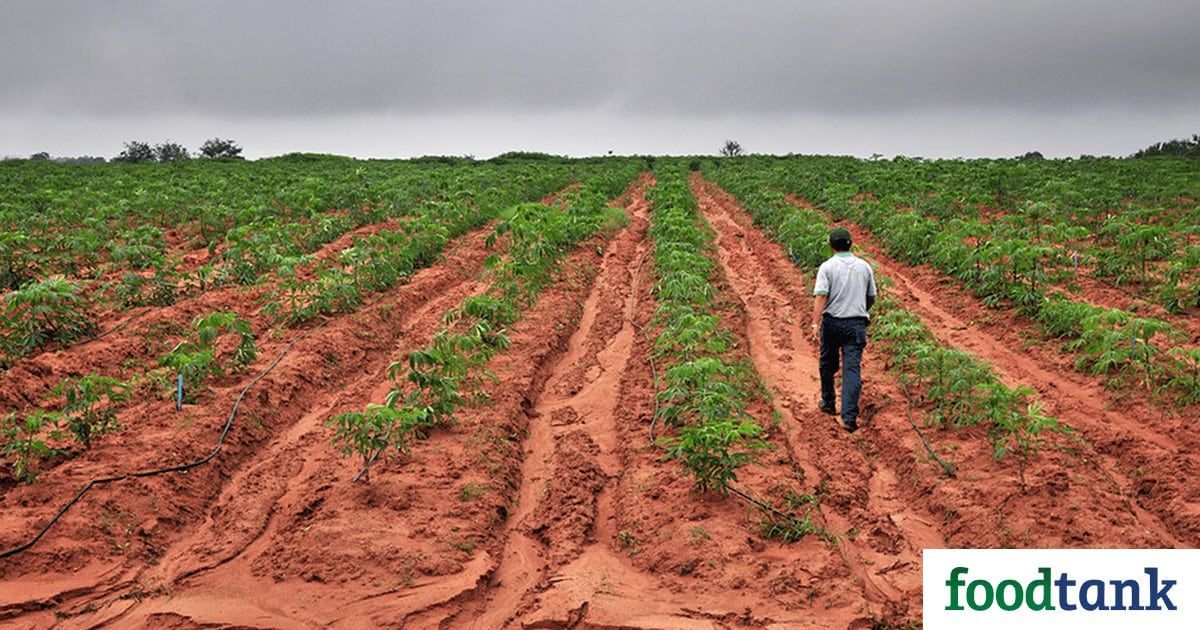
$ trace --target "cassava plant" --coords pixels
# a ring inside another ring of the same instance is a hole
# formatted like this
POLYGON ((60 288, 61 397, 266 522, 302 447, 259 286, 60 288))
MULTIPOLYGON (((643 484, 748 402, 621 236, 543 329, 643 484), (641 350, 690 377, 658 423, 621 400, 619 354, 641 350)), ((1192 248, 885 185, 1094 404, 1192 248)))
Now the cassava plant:
POLYGON ((61 413, 67 427, 74 439, 86 448, 96 436, 117 430, 119 426, 116 413, 118 405, 128 400, 128 390, 125 384, 115 378, 103 376, 94 372, 84 376, 64 380, 51 390, 51 395, 64 397, 65 403, 61 413))
POLYGON ((192 322, 196 335, 194 340, 180 342, 170 353, 160 358, 160 364, 183 377, 186 402, 195 402, 196 396, 207 388, 206 382, 209 378, 224 375, 226 371, 237 372, 247 367, 258 356, 250 323, 231 312, 216 312, 198 317, 192 322), (225 335, 232 335, 237 343, 227 356, 221 356, 216 342, 225 335))
POLYGON ((3 341, 5 354, 10 362, 50 343, 66 345, 93 334, 97 327, 79 285, 64 278, 57 277, 28 283, 4 296, 3 322, 3 341))
POLYGON ((47 443, 60 438, 59 424, 61 417, 57 413, 38 410, 25 415, 10 413, 0 419, 0 451, 16 479, 28 484, 34 482, 41 471, 41 462, 57 454, 58 450, 47 443))

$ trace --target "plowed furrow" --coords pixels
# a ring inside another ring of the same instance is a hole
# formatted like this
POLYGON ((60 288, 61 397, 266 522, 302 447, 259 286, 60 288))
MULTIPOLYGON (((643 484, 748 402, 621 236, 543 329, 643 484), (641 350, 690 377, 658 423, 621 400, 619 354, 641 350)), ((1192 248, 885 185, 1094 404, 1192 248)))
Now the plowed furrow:
MULTIPOLYGON (((214 599, 216 592, 225 600, 265 602, 258 594, 261 576, 254 565, 270 550, 281 546, 290 531, 303 521, 302 515, 333 493, 347 492, 354 461, 342 458, 330 447, 324 421, 338 413, 359 409, 366 403, 381 404, 391 386, 386 373, 390 363, 427 344, 441 324, 441 315, 466 297, 482 291, 482 285, 470 279, 443 292, 411 312, 410 321, 397 337, 393 353, 380 356, 328 400, 315 406, 244 469, 233 476, 203 522, 165 554, 160 563, 138 578, 140 583, 172 593, 171 601, 147 600, 122 615, 119 624, 139 628, 150 615, 180 612, 173 607, 178 600, 214 599)), ((305 615, 284 616, 295 624, 303 622, 305 615)))
MULTIPOLYGON (((802 281, 779 248, 771 245, 753 226, 740 222, 735 210, 719 199, 701 179, 692 180, 703 215, 715 231, 719 261, 748 314, 748 331, 751 359, 775 397, 776 406, 783 414, 782 430, 795 457, 805 469, 805 477, 823 479, 828 494, 822 505, 824 516, 839 535, 856 529, 855 540, 844 539, 841 544, 851 570, 862 578, 867 598, 881 607, 911 602, 920 594, 920 549, 943 545, 943 538, 933 525, 933 516, 914 511, 903 501, 895 472, 867 457, 870 429, 860 436, 847 437, 833 419, 818 412, 819 382, 816 347, 800 334, 811 314, 795 305, 795 296, 801 291, 802 281)), ((892 414, 895 410, 864 414, 864 425, 880 424, 879 414, 892 414)))
MULTIPOLYGON (((257 331, 269 328, 261 314, 261 298, 268 295, 275 282, 269 277, 265 282, 251 287, 229 286, 215 288, 182 298, 170 305, 140 307, 107 315, 100 325, 100 334, 95 338, 83 340, 64 348, 41 352, 21 359, 0 374, 0 409, 15 409, 39 405, 42 396, 62 379, 98 370, 105 374, 116 375, 131 361, 140 361, 153 368, 158 355, 171 349, 165 337, 182 333, 197 315, 219 310, 234 311, 253 322, 257 331)), ((397 227, 398 223, 393 219, 352 230, 312 253, 315 261, 331 260, 357 237, 397 227)), ((314 263, 305 266, 306 271, 316 267, 314 263)))
MULTIPOLYGON (((488 230, 480 229, 451 244, 445 262, 417 273, 411 282, 358 313, 338 318, 299 342, 272 373, 268 374, 248 396, 222 455, 212 464, 181 475, 164 475, 95 490, 36 549, 6 563, 6 577, 20 570, 39 571, 50 561, 49 581, 71 586, 71 598, 59 598, 63 610, 111 601, 107 594, 120 598, 132 593, 170 592, 179 578, 229 560, 262 535, 289 487, 288 477, 348 476, 348 464, 338 463, 337 476, 326 467, 311 468, 313 462, 325 462, 330 450, 320 426, 327 413, 363 403, 358 395, 382 396, 385 368, 400 350, 423 340, 436 324, 447 304, 476 290, 474 279, 489 252, 484 245, 488 230), (141 524, 134 530, 109 534, 119 543, 127 535, 139 546, 124 559, 69 548, 68 562, 49 560, 64 557, 58 546, 75 539, 100 551, 105 542, 93 533, 114 515, 130 514, 141 524), (99 578, 124 563, 126 570, 114 586, 99 578), (79 574, 96 575, 96 589, 78 588, 79 574), (332 394, 343 387, 349 388, 342 395, 332 394), (53 578, 56 570, 68 573, 53 578), (146 571, 147 563, 159 565, 146 571)), ((228 399, 220 395, 194 411, 205 414, 204 426, 216 426, 227 410, 228 399)), ((56 489, 60 495, 72 490, 78 482, 53 472, 26 491, 56 489)), ((147 443, 171 444, 176 438, 172 421, 156 433, 149 424, 138 435, 147 443)), ((131 469, 164 456, 151 449, 140 449, 120 464, 131 469)), ((122 457, 103 448, 86 455, 110 466, 122 457)), ((198 450, 210 448, 215 432, 194 430, 198 450)), ((175 411, 163 409, 155 412, 169 418, 175 411)), ((41 505, 29 513, 50 511, 41 505)), ((45 494, 51 505, 56 494, 45 494)))
POLYGON ((469 619, 477 627, 495 627, 544 616, 547 599, 556 599, 546 591, 562 578, 553 574, 613 526, 605 521, 612 516, 606 486, 619 474, 618 439, 613 424, 619 381, 628 360, 633 332, 623 319, 632 301, 630 283, 634 265, 643 252, 647 224, 644 194, 648 181, 643 179, 632 192, 627 209, 631 222, 611 242, 602 258, 596 280, 583 303, 578 326, 570 338, 565 352, 552 363, 542 388, 531 396, 533 403, 517 503, 504 534, 505 542, 498 565, 484 589, 456 609, 432 611, 411 620, 419 625, 439 619, 453 625, 469 619))
MULTIPOLYGON (((1200 462, 1194 453, 1195 434, 1131 396, 1118 399, 1094 379, 1077 374, 1057 363, 1044 360, 1046 348, 1029 347, 1018 328, 998 324, 975 299, 960 289, 928 281, 926 276, 885 256, 869 238, 861 240, 885 273, 896 282, 896 294, 907 309, 919 315, 941 342, 973 354, 992 365, 1003 382, 1012 387, 1027 385, 1037 390, 1047 412, 1080 432, 1094 449, 1097 469, 1091 473, 1099 478, 1097 487, 1124 497, 1124 510, 1135 515, 1142 529, 1159 545, 1197 544, 1200 539, 1200 512, 1192 498, 1200 495, 1200 486, 1186 470, 1194 470, 1200 462), (974 306, 970 320, 953 311, 974 306)), ((855 226, 856 233, 869 234, 865 229, 855 226)))

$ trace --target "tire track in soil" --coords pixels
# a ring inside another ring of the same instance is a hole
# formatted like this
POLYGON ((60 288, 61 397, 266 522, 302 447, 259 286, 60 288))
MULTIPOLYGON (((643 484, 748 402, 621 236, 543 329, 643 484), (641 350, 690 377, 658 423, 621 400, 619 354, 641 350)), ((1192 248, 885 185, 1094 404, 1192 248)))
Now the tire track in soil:
POLYGON ((857 235, 859 243, 896 284, 896 293, 904 307, 918 315, 940 341, 980 358, 992 366, 1001 380, 1010 387, 1025 385, 1035 388, 1048 413, 1080 432, 1094 448, 1101 465, 1099 471, 1110 478, 1148 535, 1169 546, 1192 546, 1200 544, 1200 485, 1190 472, 1200 465, 1195 449, 1196 436, 1151 407, 1131 399, 1117 400, 1097 381, 1044 360, 1046 348, 1029 348, 1015 328, 994 325, 985 315, 989 311, 964 290, 929 281, 926 275, 886 256, 868 229, 843 221, 857 235), (949 310, 955 306, 964 311, 957 315, 949 310))
MULTIPOLYGON (((414 343, 423 331, 440 324, 441 307, 480 288, 474 279, 490 251, 485 246, 489 226, 468 233, 448 246, 444 261, 418 272, 413 279, 361 311, 340 317, 295 348, 261 384, 256 395, 247 398, 239 423, 244 424, 273 406, 283 404, 293 422, 279 426, 275 438, 269 443, 270 459, 239 470, 236 462, 255 455, 237 443, 243 428, 236 424, 222 461, 184 476, 191 488, 200 490, 198 496, 182 496, 184 504, 202 501, 204 493, 211 493, 213 507, 184 507, 184 512, 205 520, 202 525, 188 526, 178 515, 158 515, 158 524, 167 526, 172 541, 160 567, 137 566, 131 558, 123 569, 102 560, 61 576, 52 570, 38 576, 38 590, 0 588, 0 612, 43 609, 87 611, 117 602, 126 604, 160 591, 172 592, 175 581, 233 557, 265 532, 275 508, 275 500, 286 494, 288 477, 313 473, 306 465, 334 458, 325 437, 318 433, 324 413, 338 406, 361 404, 352 394, 335 395, 332 401, 306 395, 307 389, 330 386, 363 370, 365 374, 350 382, 357 392, 366 386, 375 398, 382 398, 388 388, 384 375, 397 343, 379 344, 364 350, 350 343, 341 352, 351 362, 337 365, 339 374, 332 382, 320 383, 304 373, 350 336, 362 340, 361 329, 373 325, 368 338, 379 342, 389 329, 405 333, 401 346, 414 343), (277 460, 284 466, 285 474, 272 479, 270 466, 277 460), (192 551, 203 559, 199 563, 187 557, 192 551), (232 491, 246 489, 251 496, 240 496, 232 491), (203 489, 209 482, 220 486, 215 490, 203 489), (259 520, 241 520, 247 512, 259 520)), ((40 546, 44 548, 57 542, 92 538, 71 521, 88 521, 82 509, 72 513, 40 546)), ((171 488, 163 498, 176 502, 170 493, 196 494, 176 487, 180 480, 167 477, 144 479, 138 484, 147 488, 171 488)), ((11 571, 19 571, 20 559, 6 561, 6 581, 15 587, 11 571)), ((102 489, 92 501, 108 503, 103 496, 114 496, 114 489, 102 489)), ((140 529, 158 527, 153 518, 140 529)), ((220 407, 223 414, 227 401, 217 396, 220 407)), ((338 475, 348 466, 342 462, 338 475)))
POLYGON ((933 524, 938 520, 928 514, 915 512, 902 498, 896 472, 870 458, 872 426, 883 422, 896 425, 896 411, 872 408, 864 398, 863 433, 847 436, 833 418, 818 411, 819 385, 816 347, 799 333, 811 315, 800 298, 803 280, 778 247, 772 248, 757 228, 738 222, 738 211, 712 185, 695 176, 691 183, 702 213, 714 231, 719 262, 748 315, 747 325, 751 359, 775 398, 775 406, 783 415, 781 426, 794 461, 800 462, 807 479, 823 479, 828 493, 820 509, 835 533, 860 532, 852 541, 847 535, 838 543, 853 575, 858 577, 874 612, 889 616, 913 614, 920 595, 920 552, 924 548, 945 546, 943 537, 933 524))

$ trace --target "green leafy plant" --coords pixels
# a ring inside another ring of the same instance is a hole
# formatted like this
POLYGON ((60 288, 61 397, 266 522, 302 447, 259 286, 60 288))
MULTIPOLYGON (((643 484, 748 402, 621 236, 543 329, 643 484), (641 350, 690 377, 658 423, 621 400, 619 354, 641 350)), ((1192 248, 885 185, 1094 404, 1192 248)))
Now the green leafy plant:
POLYGON ((824 537, 829 536, 827 532, 813 522, 811 515, 807 514, 801 517, 783 518, 769 514, 759 521, 760 532, 764 538, 778 541, 784 543, 796 542, 812 534, 820 534, 824 537))
POLYGON ((749 378, 744 367, 739 365, 728 365, 718 358, 706 357, 673 365, 666 370, 663 376, 663 386, 657 395, 660 405, 658 412, 659 418, 668 426, 685 426, 691 424, 705 424, 731 418, 747 419, 746 408, 751 393, 746 384, 749 378))
POLYGON ((751 421, 719 420, 702 424, 686 425, 679 429, 678 435, 661 438, 660 443, 664 445, 669 455, 682 461, 686 471, 693 478, 697 491, 713 491, 723 494, 727 493, 731 483, 737 480, 736 469, 752 461, 752 451, 764 449, 768 445, 757 437, 762 433, 761 427, 751 421))
MULTIPOLYGON (((364 411, 339 414, 326 422, 335 430, 331 442, 340 453, 346 456, 358 456, 362 461, 365 470, 372 457, 389 446, 400 452, 407 452, 409 442, 414 431, 427 423, 426 418, 418 411, 410 409, 399 409, 383 405, 368 405, 364 411)), ((369 480, 369 469, 365 477, 369 480)))
POLYGON ((11 359, 19 358, 48 343, 68 344, 94 333, 96 324, 77 284, 63 278, 51 278, 28 283, 4 296, 3 324, 5 353, 11 359))
POLYGON ((51 390, 51 395, 64 397, 65 404, 62 410, 62 416, 69 430, 76 440, 85 447, 90 445, 92 438, 118 429, 116 406, 128 400, 128 390, 125 384, 114 378, 102 376, 96 373, 91 373, 82 377, 64 380, 51 390))
POLYGON ((174 303, 178 292, 177 277, 170 263, 165 262, 155 266, 151 274, 129 271, 121 274, 119 281, 112 283, 109 288, 109 295, 112 300, 123 308, 142 306, 165 306, 174 303))
POLYGON ((227 369, 235 373, 248 366, 258 356, 250 323, 231 312, 216 312, 197 317, 192 323, 196 334, 195 341, 182 341, 169 353, 160 358, 160 364, 183 377, 186 402, 195 402, 197 395, 206 389, 206 382, 211 377, 224 375, 227 369), (236 339, 236 344, 228 356, 220 356, 217 342, 223 335, 233 335, 236 339))
MULTIPOLYGON (((1022 410, 1019 404, 1013 405, 997 405, 992 408, 992 426, 991 433, 995 459, 1002 459, 1007 453, 1013 453, 1017 460, 1019 479, 1022 492, 1026 492, 1027 486, 1025 472, 1030 462, 1036 455, 1045 442, 1044 434, 1048 432, 1069 432, 1068 428, 1060 424, 1057 419, 1042 414, 1041 404, 1030 402, 1022 410)), ((1034 390, 1020 388, 1011 393, 1012 397, 1022 400, 1032 395, 1034 390)))
POLYGON ((4 457, 16 478, 25 483, 33 483, 40 473, 41 462, 57 454, 58 450, 50 446, 46 441, 60 439, 59 425, 60 417, 57 413, 42 411, 35 411, 26 415, 11 413, 0 419, 0 452, 4 457))
POLYGON ((0 289, 7 290, 17 289, 35 277, 36 269, 31 251, 32 239, 27 235, 21 232, 11 231, 1 231, 0 236, 0 289))

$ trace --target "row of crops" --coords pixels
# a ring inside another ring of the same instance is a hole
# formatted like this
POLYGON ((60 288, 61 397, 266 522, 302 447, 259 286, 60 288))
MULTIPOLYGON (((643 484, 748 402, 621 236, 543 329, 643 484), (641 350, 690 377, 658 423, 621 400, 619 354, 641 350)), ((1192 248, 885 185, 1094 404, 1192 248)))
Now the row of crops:
POLYGON ((660 170, 659 181, 648 196, 655 206, 650 234, 654 245, 653 261, 659 279, 654 287, 657 303, 654 323, 661 331, 654 342, 654 357, 663 368, 656 392, 658 405, 654 420, 667 428, 668 434, 658 440, 671 456, 679 460, 699 491, 727 492, 731 483, 737 480, 736 469, 750 462, 754 452, 767 446, 759 437, 764 431, 747 409, 752 399, 763 394, 756 374, 745 361, 731 360, 728 355, 734 336, 715 311, 713 303, 717 290, 712 281, 716 269, 711 233, 699 215, 697 204, 681 172, 660 170))
POLYGON ((1058 340, 1066 351, 1076 353, 1076 369, 1192 402, 1200 402, 1200 349, 1186 346, 1186 332, 1164 318, 1105 304, 1093 304, 1073 291, 1072 279, 1120 259, 1127 269, 1147 269, 1137 291, 1162 297, 1164 306, 1191 314, 1200 311, 1200 265, 1195 265, 1200 227, 1200 207, 1192 200, 1200 194, 1200 175, 1180 171, 1180 160, 1133 160, 1078 163, 1038 162, 1031 164, 1011 161, 871 162, 833 158, 794 158, 786 161, 750 160, 723 163, 716 171, 721 182, 738 189, 792 193, 826 208, 834 218, 850 220, 871 230, 890 254, 910 264, 928 264, 957 279, 989 306, 1015 308, 1035 322, 1047 339, 1058 340), (1108 245, 1116 223, 1145 220, 1159 236, 1135 242, 1116 238, 1128 251, 1117 252, 1108 245), (1106 261, 1088 270, 1080 257, 1106 261), (1003 202, 1002 219, 987 217, 1003 202), (1160 262, 1150 272, 1149 258, 1160 262))
POLYGON ((265 160, 261 162, 146 165, 75 165, 6 163, 0 185, 0 288, 6 292, 0 318, 0 366, 48 346, 65 346, 99 333, 98 313, 116 313, 139 306, 165 306, 222 285, 256 285, 265 279, 282 280, 273 308, 280 318, 293 322, 354 307, 357 294, 387 286, 443 241, 495 216, 496 210, 551 193, 598 166, 552 162, 484 164, 468 168, 409 162, 365 162, 335 158, 265 160), (353 229, 394 218, 401 227, 373 236, 332 261, 315 261, 311 253, 353 229), (190 264, 183 257, 207 249, 204 264, 190 264), (409 243, 414 234, 429 232, 420 246, 409 243), (399 263, 380 262, 396 254, 399 263))
MULTIPOLYGON (((396 217, 390 228, 355 237, 349 245, 328 258, 306 266, 267 262, 248 282, 265 286, 263 317, 217 310, 196 316, 192 330, 168 354, 150 358, 155 366, 118 379, 118 366, 96 366, 98 371, 62 380, 34 410, 8 412, 0 418, 0 456, 14 478, 32 483, 47 461, 75 456, 91 446, 96 437, 122 429, 120 413, 136 401, 180 395, 185 403, 195 402, 218 376, 247 369, 257 356, 256 338, 269 328, 276 333, 319 316, 356 311, 372 295, 403 282, 414 272, 435 262, 450 239, 502 216, 496 235, 509 252, 487 271, 498 292, 465 306, 456 319, 475 331, 515 312, 512 300, 529 299, 548 282, 553 263, 608 216, 604 202, 634 176, 640 163, 632 161, 614 161, 604 164, 563 166, 530 164, 480 167, 481 172, 443 166, 438 188, 424 188, 427 198, 389 207, 382 215, 396 217), (568 198, 573 211, 565 214, 528 201, 556 191, 575 178, 585 178, 585 185, 568 198), (505 169, 509 178, 498 179, 505 169)), ((96 327, 92 307, 96 300, 72 281, 60 276, 30 281, 5 295, 4 339, 6 348, 28 339, 26 352, 54 343, 61 346, 93 333, 96 327), (30 298, 49 284, 66 288, 43 299, 30 298)), ((172 176, 171 165, 159 165, 158 176, 172 176)), ((436 357, 441 349, 437 348, 423 356, 436 357)), ((428 165, 408 165, 425 170, 428 165)))
MULTIPOLYGON (((904 386, 915 390, 917 404, 926 410, 927 416, 934 426, 959 428, 985 426, 997 460, 1011 453, 1016 459, 1021 485, 1025 486, 1025 468, 1042 446, 1048 434, 1067 432, 1068 428, 1057 420, 1044 414, 1031 389, 1023 387, 1013 389, 1001 382, 990 367, 970 354, 940 343, 916 315, 906 310, 890 295, 888 278, 878 274, 878 282, 884 288, 872 312, 871 337, 891 359, 889 364, 904 386)), ((745 177, 731 169, 721 169, 716 175, 717 181, 736 196, 757 227, 788 252, 793 262, 811 278, 828 255, 828 220, 815 210, 796 207, 783 193, 765 186, 761 181, 745 177)))
POLYGON ((777 186, 833 208, 863 198, 893 208, 907 208, 920 215, 953 226, 954 232, 1014 260, 1013 274, 1026 284, 1065 283, 1085 272, 1105 284, 1129 290, 1173 312, 1187 312, 1200 306, 1200 176, 1192 161, 1176 159, 1023 161, 1019 160, 861 161, 848 158, 805 158, 737 165, 759 173, 777 186))
MULTIPOLYGON (((255 361, 261 336, 355 310, 436 261, 450 240, 498 219, 487 246, 496 249, 480 279, 483 289, 445 314, 445 325, 428 344, 391 366, 392 389, 385 402, 330 419, 337 449, 362 459, 364 473, 381 454, 401 452, 481 398, 489 361, 508 346, 510 329, 544 289, 552 284, 565 256, 621 219, 606 203, 622 191, 644 163, 640 160, 573 162, 531 160, 468 165, 296 157, 248 163, 113 165, 4 164, 0 190, 0 269, 5 292, 0 317, 0 363, 4 367, 45 349, 65 347, 100 333, 101 317, 140 306, 162 306, 227 285, 255 289, 262 311, 216 309, 199 315, 174 348, 131 376, 107 368, 61 380, 37 408, 0 417, 0 456, 14 477, 31 483, 48 460, 83 453, 102 435, 120 430, 123 412, 135 402, 177 391, 193 403, 222 375, 245 370, 255 361), (553 207, 532 202, 573 181, 582 183, 553 207), (313 253, 351 231, 370 225, 337 251, 313 253), (198 249, 209 253, 198 266, 184 259, 198 249)), ((1188 347, 1174 319, 1087 301, 1074 286, 1081 275, 1135 290, 1166 311, 1194 314, 1200 307, 1196 257, 1200 213, 1198 177, 1186 162, 1172 159, 1072 161, 863 161, 846 158, 750 157, 711 163, 707 175, 738 196, 753 219, 802 269, 812 270, 826 257, 827 218, 848 219, 870 229, 893 256, 912 264, 928 264, 956 278, 989 305, 1018 310, 1077 357, 1077 369, 1200 403, 1200 349, 1188 347), (789 193, 817 203, 822 211, 796 207, 789 193)), ((765 445, 763 431, 748 409, 766 395, 752 367, 732 353, 734 337, 717 312, 712 238, 676 161, 667 161, 652 192, 656 311, 653 359, 661 366, 654 421, 668 455, 680 461, 698 490, 734 491, 738 471, 765 445)), ((1022 473, 1048 433, 1067 430, 1042 412, 1029 390, 1008 388, 973 357, 939 344, 915 316, 884 296, 871 331, 936 424, 986 427, 998 458, 1013 453, 1022 473)))
POLYGON ((458 410, 484 400, 490 359, 510 346, 509 330, 547 287, 556 282, 563 259, 589 238, 626 222, 623 210, 609 207, 608 200, 617 196, 635 176, 636 168, 621 168, 585 180, 578 189, 562 196, 553 207, 530 202, 507 209, 489 239, 499 247, 480 276, 487 288, 467 298, 443 315, 444 325, 427 346, 412 351, 388 368, 392 386, 383 404, 367 404, 364 410, 339 414, 327 422, 334 430, 333 445, 346 456, 358 456, 362 462, 362 475, 369 474, 369 468, 381 455, 406 452, 413 441, 428 436, 432 430, 452 424, 458 410))
POLYGON ((759 515, 758 524, 764 537, 790 543, 815 533, 830 542, 836 538, 813 519, 819 511, 819 497, 814 494, 790 494, 781 508, 740 484, 737 470, 756 461, 757 454, 770 448, 766 432, 751 409, 758 402, 761 410, 771 395, 718 309, 719 275, 712 229, 701 215, 680 163, 669 162, 655 171, 659 181, 648 195, 654 207, 650 231, 656 280, 653 288, 656 304, 651 326, 659 332, 653 341, 651 360, 656 367, 655 410, 649 435, 669 458, 679 462, 697 492, 732 494, 748 502, 759 515))

